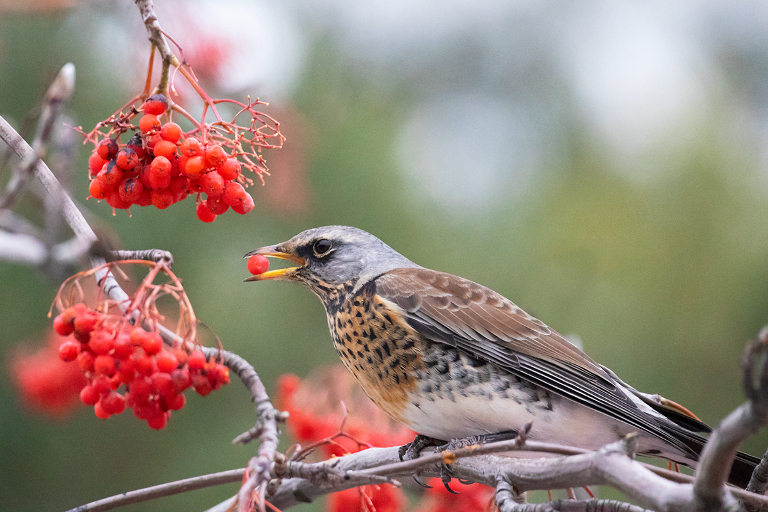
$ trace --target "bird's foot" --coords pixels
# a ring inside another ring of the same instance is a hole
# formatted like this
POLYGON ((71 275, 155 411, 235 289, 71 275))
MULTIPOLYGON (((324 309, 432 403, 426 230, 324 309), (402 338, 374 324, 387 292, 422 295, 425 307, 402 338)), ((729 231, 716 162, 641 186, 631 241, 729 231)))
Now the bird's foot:
MULTIPOLYGON (((416 460, 420 455, 421 451, 430 446, 442 446, 446 444, 445 441, 418 434, 412 442, 400 447, 398 453, 401 461, 416 460)), ((414 482, 425 488, 431 488, 433 487, 421 481, 418 473, 413 475, 414 482)))
POLYGON ((416 460, 420 455, 421 451, 428 447, 433 446, 441 447, 446 445, 446 441, 417 434, 415 438, 412 442, 402 446, 399 449, 399 457, 401 461, 416 460))
MULTIPOLYGON (((453 451, 470 446, 481 445, 493 442, 504 441, 517 438, 520 433, 516 430, 511 430, 502 432, 470 436, 463 438, 452 439, 451 441, 437 447, 438 451, 453 451)), ((441 480, 446 489, 453 494, 460 494, 449 487, 452 471, 449 464, 443 463, 441 466, 441 480)))

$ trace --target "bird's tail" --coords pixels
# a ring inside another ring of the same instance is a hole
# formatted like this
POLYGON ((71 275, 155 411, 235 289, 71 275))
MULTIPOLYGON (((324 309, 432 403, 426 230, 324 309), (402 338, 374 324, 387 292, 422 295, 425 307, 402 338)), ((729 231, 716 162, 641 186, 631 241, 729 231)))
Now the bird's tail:
MULTIPOLYGON (((698 432, 708 433, 712 431, 711 427, 702 422, 687 410, 682 410, 647 401, 651 406, 670 420, 669 424, 662 426, 667 432, 681 443, 693 456, 694 461, 698 459, 708 439, 698 432)), ((755 467, 759 464, 760 458, 741 452, 737 452, 728 477, 728 483, 743 489, 748 485, 755 467)))

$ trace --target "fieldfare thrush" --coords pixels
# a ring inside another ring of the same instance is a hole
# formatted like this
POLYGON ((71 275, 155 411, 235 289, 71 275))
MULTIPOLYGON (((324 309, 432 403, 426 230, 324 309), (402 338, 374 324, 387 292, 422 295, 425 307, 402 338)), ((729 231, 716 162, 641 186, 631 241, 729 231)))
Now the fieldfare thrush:
MULTIPOLYGON (((334 345, 344 364, 379 408, 421 435, 444 441, 509 431, 533 421, 529 439, 595 449, 634 432, 638 433, 638 452, 695 467, 710 428, 674 402, 662 402, 632 388, 541 321, 528 314, 505 297, 481 285, 453 275, 420 267, 366 231, 350 227, 329 226, 306 230, 288 241, 249 252, 294 261, 297 266, 273 270, 251 277, 247 281, 286 280, 303 284, 318 296, 323 303, 334 345)), ((739 452, 728 479, 732 484, 745 487, 759 459, 739 452)))

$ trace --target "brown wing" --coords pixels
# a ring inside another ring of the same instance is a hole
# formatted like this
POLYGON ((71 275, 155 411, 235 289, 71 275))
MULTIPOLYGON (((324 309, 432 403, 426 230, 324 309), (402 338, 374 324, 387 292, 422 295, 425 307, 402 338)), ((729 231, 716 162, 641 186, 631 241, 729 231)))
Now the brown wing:
POLYGON ((697 453, 704 439, 679 425, 639 409, 620 388, 619 384, 599 365, 558 333, 530 315, 499 294, 481 285, 453 275, 422 268, 400 268, 388 272, 375 279, 376 294, 406 310, 408 323, 424 337, 434 342, 448 344, 477 359, 484 360, 549 390, 666 440, 684 451, 697 453))

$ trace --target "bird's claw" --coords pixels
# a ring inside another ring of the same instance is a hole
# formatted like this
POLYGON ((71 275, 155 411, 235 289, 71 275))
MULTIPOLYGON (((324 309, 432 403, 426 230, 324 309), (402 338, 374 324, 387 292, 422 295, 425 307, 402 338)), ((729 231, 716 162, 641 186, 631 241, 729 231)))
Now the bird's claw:
POLYGON ((433 488, 432 486, 425 483, 421 481, 418 474, 414 474, 413 477, 414 481, 419 485, 424 488, 429 489, 433 488))
POLYGON ((441 466, 440 477, 443 484, 445 488, 449 493, 454 494, 460 494, 460 492, 454 491, 449 485, 452 478, 451 474, 453 472, 448 465, 443 463, 441 466))

